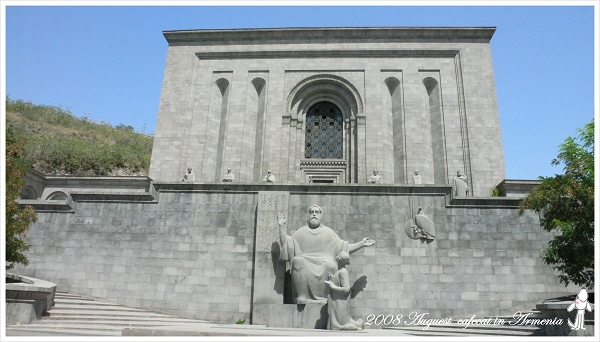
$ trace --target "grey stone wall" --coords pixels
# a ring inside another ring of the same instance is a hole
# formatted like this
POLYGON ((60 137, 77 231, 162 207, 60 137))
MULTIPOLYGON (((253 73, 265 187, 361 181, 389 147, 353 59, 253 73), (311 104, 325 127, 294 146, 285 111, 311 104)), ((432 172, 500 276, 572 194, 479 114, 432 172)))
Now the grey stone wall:
POLYGON ((547 297, 551 293, 564 293, 565 290, 548 266, 544 265, 540 257, 540 250, 547 246, 549 235, 540 228, 536 213, 517 216, 515 208, 447 207, 443 196, 420 195, 381 196, 375 195, 344 196, 328 195, 306 201, 306 195, 291 196, 290 227, 305 224, 307 203, 319 203, 325 213, 323 221, 335 230, 341 238, 355 242, 367 236, 378 241, 373 247, 351 254, 351 264, 347 267, 351 275, 351 282, 366 276, 367 286, 354 300, 355 314, 363 318, 372 313, 379 314, 401 313, 407 316, 411 311, 428 312, 430 317, 465 317, 489 315, 511 315, 517 310, 533 310, 536 302, 547 297), (404 232, 407 220, 416 215, 419 206, 426 208, 426 213, 435 223, 436 239, 430 244, 409 239, 404 232))
MULTIPOLYGON (((375 245, 352 254, 348 269, 356 289, 352 303, 355 316, 365 317, 370 314, 407 314, 413 311, 428 312, 431 317, 469 318, 473 315, 512 315, 515 310, 531 310, 539 300, 577 292, 578 288, 562 286, 550 267, 542 262, 539 252, 552 236, 540 228, 536 214, 517 215, 516 200, 507 198, 476 198, 457 200, 450 198, 450 187, 421 186, 315 185, 197 184, 156 183, 157 196, 154 202, 138 202, 79 195, 72 212, 39 212, 39 221, 29 229, 27 240, 30 246, 28 267, 18 267, 14 272, 57 283, 59 290, 78 293, 131 306, 218 322, 231 323, 241 318, 249 319, 252 311, 252 296, 257 197, 259 191, 289 191, 289 234, 306 223, 308 206, 318 203, 324 210, 324 224, 332 228, 342 239, 355 242, 367 236, 378 241, 375 245), (420 205, 435 224, 436 238, 431 244, 409 239, 405 233, 406 222, 415 216, 420 205)), ((274 289, 276 284, 264 284, 274 289)))
POLYGON ((54 279, 60 289, 133 306, 190 317, 230 323, 249 316, 252 279, 252 263, 255 205, 254 196, 245 194, 226 195, 217 193, 205 194, 161 193, 159 202, 150 204, 97 202, 77 202, 75 213, 38 213, 39 221, 30 230, 28 241, 32 246, 28 254, 31 264, 24 270, 26 274, 35 274, 46 280, 54 279))

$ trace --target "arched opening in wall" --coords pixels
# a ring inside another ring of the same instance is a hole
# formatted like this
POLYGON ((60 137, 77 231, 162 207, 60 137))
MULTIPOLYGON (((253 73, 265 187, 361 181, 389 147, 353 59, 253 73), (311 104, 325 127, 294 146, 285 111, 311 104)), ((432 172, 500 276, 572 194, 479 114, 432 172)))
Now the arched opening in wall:
POLYGON ((318 74, 306 78, 298 83, 289 94, 286 103, 286 112, 283 117, 284 124, 289 122, 289 141, 293 151, 289 163, 290 171, 294 176, 294 180, 303 183, 357 183, 359 171, 364 173, 365 155, 364 148, 359 150, 358 147, 365 143, 365 120, 362 101, 358 91, 349 81, 339 76, 326 74, 318 74))
POLYGON ((32 186, 28 185, 22 188, 20 198, 23 199, 36 199, 38 198, 37 194, 35 190, 32 186))
POLYGON ((263 78, 257 77, 252 80, 252 84, 256 92, 256 128, 254 154, 254 162, 253 169, 254 171, 253 178, 255 182, 259 182, 262 174, 262 161, 264 141, 265 121, 265 116, 266 82, 263 78))
POLYGON ((221 97, 216 101, 220 104, 218 112, 220 114, 219 135, 217 149, 217 154, 215 176, 216 182, 220 181, 223 174, 223 163, 225 144, 225 134, 227 127, 228 102, 229 92, 229 81, 224 78, 219 78, 215 83, 215 85, 218 89, 217 96, 221 97))
POLYGON ((67 196, 64 192, 60 191, 56 191, 52 193, 45 199, 48 200, 67 200, 67 196))
POLYGON ((427 77, 423 81, 429 100, 429 107, 430 121, 434 174, 434 180, 435 184, 448 184, 445 138, 443 115, 441 97, 441 92, 439 82, 435 79, 431 77, 427 77))
POLYGON ((390 96, 393 127, 393 140, 394 162, 394 183, 407 183, 406 170, 406 158, 405 143, 404 120, 402 105, 402 98, 400 82, 396 77, 388 77, 384 81, 388 89, 390 96))

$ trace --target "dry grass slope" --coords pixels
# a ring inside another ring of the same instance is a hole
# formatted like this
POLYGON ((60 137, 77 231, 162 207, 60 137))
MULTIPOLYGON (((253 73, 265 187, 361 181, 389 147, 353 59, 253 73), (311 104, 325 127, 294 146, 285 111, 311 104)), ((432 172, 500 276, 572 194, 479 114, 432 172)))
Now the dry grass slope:
POLYGON ((131 175, 147 175, 152 151, 153 137, 135 132, 133 127, 120 124, 115 127, 106 123, 94 123, 85 118, 76 118, 70 111, 54 106, 38 105, 20 100, 12 100, 7 97, 6 102, 7 109, 6 120, 7 126, 11 126, 16 133, 26 141, 23 153, 35 169, 49 175, 78 175, 95 176, 118 175, 122 176, 131 175))

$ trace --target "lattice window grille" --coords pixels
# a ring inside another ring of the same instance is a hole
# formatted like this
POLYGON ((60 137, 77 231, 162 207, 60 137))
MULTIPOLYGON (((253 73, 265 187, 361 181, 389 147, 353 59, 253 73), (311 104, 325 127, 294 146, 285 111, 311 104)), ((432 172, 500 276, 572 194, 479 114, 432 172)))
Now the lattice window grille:
POLYGON ((328 102, 319 102, 311 107, 306 115, 305 158, 335 159, 339 159, 343 158, 343 117, 339 108, 333 104, 328 102))

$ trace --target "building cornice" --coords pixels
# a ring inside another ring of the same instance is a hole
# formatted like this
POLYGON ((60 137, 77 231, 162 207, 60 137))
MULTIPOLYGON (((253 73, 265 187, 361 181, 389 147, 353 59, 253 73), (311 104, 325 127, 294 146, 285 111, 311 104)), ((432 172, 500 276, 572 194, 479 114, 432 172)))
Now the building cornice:
POLYGON ((372 49, 368 49, 358 50, 351 49, 347 50, 272 50, 250 51, 204 51, 196 53, 197 58, 201 60, 236 59, 267 59, 290 58, 407 58, 411 57, 434 58, 454 58, 459 52, 459 50, 422 50, 424 49, 404 50, 396 49, 392 50, 372 49))
POLYGON ((286 44, 340 42, 478 42, 489 43, 496 29, 495 27, 367 27, 363 28, 282 28, 258 29, 186 30, 162 31, 169 45, 209 45, 240 44, 244 45, 265 43, 270 44, 286 44))

